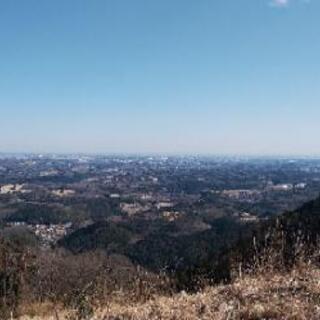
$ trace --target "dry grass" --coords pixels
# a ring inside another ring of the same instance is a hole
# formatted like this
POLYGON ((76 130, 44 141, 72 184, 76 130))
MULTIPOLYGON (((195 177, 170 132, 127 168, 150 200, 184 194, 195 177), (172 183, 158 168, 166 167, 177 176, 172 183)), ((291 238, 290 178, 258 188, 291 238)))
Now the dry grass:
POLYGON ((21 317, 21 319, 52 319, 56 320, 56 314, 60 314, 60 315, 65 317, 67 315, 64 312, 62 307, 59 307, 49 302, 45 302, 47 303, 31 303, 27 305, 26 304, 22 306, 18 309, 18 314, 28 315, 24 317, 21 317))
MULTIPOLYGON (((320 319, 320 269, 306 265, 295 268, 291 273, 284 274, 278 273, 261 273, 239 279, 230 285, 214 287, 210 287, 200 293, 189 295, 185 293, 178 294, 173 297, 155 297, 146 303, 129 305, 124 299, 118 298, 97 312, 92 319, 103 320, 197 320, 236 320, 281 319, 285 320, 294 319, 316 320, 320 319)), ((56 320, 55 316, 33 318, 39 320, 56 320)), ((61 315, 58 320, 64 320, 68 317, 61 315)), ((31 319, 26 317, 21 319, 31 319)))

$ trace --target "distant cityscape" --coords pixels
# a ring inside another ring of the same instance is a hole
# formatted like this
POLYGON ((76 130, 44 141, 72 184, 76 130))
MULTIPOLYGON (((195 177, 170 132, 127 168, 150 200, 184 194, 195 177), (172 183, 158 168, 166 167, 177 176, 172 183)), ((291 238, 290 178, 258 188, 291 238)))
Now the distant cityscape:
POLYGON ((117 225, 139 223, 145 226, 132 241, 137 242, 143 239, 155 228, 164 224, 175 224, 177 235, 198 233, 211 228, 211 221, 221 217, 228 217, 240 223, 254 223, 295 208, 307 201, 317 197, 320 187, 320 159, 304 158, 290 159, 227 157, 175 156, 127 156, 57 155, 1 154, 0 159, 0 219, 3 233, 15 228, 24 228, 32 232, 44 247, 55 245, 58 241, 71 233, 100 221, 108 221, 117 225))

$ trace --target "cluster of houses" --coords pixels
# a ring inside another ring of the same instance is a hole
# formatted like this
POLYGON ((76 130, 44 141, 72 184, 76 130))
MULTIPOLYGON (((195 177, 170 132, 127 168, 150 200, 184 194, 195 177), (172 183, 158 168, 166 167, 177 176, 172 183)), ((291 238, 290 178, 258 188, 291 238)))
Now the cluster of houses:
POLYGON ((29 191, 25 189, 24 188, 24 184, 6 184, 1 186, 0 187, 0 194, 9 194, 18 193, 18 192, 25 193, 29 191))
POLYGON ((66 235, 70 229, 72 225, 71 223, 67 223, 65 224, 56 224, 46 225, 42 224, 30 225, 27 226, 29 230, 35 234, 43 244, 48 246, 55 243, 66 235))

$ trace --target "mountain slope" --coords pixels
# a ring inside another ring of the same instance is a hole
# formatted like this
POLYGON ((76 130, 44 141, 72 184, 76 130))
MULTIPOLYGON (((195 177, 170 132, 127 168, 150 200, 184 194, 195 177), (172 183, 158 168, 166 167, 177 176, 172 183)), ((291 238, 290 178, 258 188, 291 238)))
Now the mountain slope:
MULTIPOLYGON (((226 245, 220 255, 215 254, 198 262, 188 269, 184 269, 179 273, 172 274, 175 278, 175 291, 155 291, 147 297, 143 297, 143 288, 151 283, 137 280, 136 284, 139 290, 134 291, 135 295, 133 299, 129 299, 129 293, 120 289, 98 304, 89 295, 82 295, 81 305, 68 306, 74 310, 67 310, 57 317, 46 318, 44 315, 41 320, 52 319, 56 320, 79 319, 77 312, 82 312, 83 302, 87 308, 93 311, 93 315, 85 319, 110 320, 175 320, 179 319, 186 320, 206 319, 225 320, 251 320, 266 319, 289 320, 320 319, 320 216, 320 198, 306 204, 297 210, 285 213, 271 220, 242 228, 239 232, 238 238, 233 245, 226 245), (217 281, 222 280, 224 275, 229 275, 228 283, 213 286, 211 280, 217 281), (185 287, 189 292, 181 291, 185 287)), ((109 229, 102 229, 101 234, 107 233, 107 246, 113 237, 109 229)), ((173 283, 169 281, 164 284, 168 286, 173 283)), ((224 227, 228 228, 230 224, 225 224, 224 227)), ((226 233, 222 232, 221 237, 226 233)), ((94 230, 98 230, 95 225, 94 230)))
MULTIPOLYGON (((203 291, 193 295, 189 295, 183 292, 172 297, 155 297, 146 303, 128 304, 125 300, 108 303, 108 308, 103 308, 97 311, 90 319, 101 320, 177 320, 226 320, 230 319, 253 320, 266 319, 273 320, 318 320, 320 316, 320 309, 319 305, 320 297, 320 269, 310 266, 300 266, 295 268, 289 273, 262 273, 236 280, 234 284, 207 288, 203 291)), ((73 319, 72 312, 60 312, 59 320, 73 319)), ((35 320, 57 320, 53 314, 31 319, 35 320)), ((24 317, 20 320, 32 320, 28 317, 24 317)))

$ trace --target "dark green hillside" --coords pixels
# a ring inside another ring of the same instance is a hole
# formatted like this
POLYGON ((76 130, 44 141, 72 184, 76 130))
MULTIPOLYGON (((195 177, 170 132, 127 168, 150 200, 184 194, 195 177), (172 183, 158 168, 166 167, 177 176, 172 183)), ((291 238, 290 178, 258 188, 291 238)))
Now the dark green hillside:
POLYGON ((309 256, 313 253, 320 236, 320 198, 313 201, 307 203, 297 210, 292 212, 288 212, 269 220, 254 224, 242 224, 231 218, 219 218, 210 222, 210 229, 189 234, 181 231, 181 226, 174 223, 161 224, 150 233, 143 234, 135 232, 135 227, 105 222, 96 223, 85 228, 76 231, 61 241, 60 245, 74 252, 79 252, 102 249, 109 253, 118 253, 126 255, 135 263, 156 272, 166 270, 171 272, 177 280, 179 288, 194 289, 199 279, 214 282, 229 281, 232 275, 232 271, 241 264, 244 271, 262 262, 268 250, 278 251, 278 259, 279 267, 291 268, 301 250, 301 246, 307 249, 309 256))
POLYGON ((171 223, 167 224, 161 224, 152 232, 144 235, 139 233, 139 239, 133 230, 136 229, 124 224, 119 225, 106 222, 99 222, 76 231, 60 241, 60 245, 74 252, 79 252, 88 251, 96 249, 104 249, 108 252, 124 254, 137 264, 157 272, 164 270, 176 271, 188 267, 193 266, 201 261, 206 261, 211 257, 217 257, 228 247, 235 243, 238 238, 239 229, 243 227, 233 220, 228 218, 221 218, 211 222, 210 229, 200 232, 185 234, 184 230, 180 235, 181 227, 171 223))
POLYGON ((131 246, 128 251, 128 256, 137 263, 157 271, 164 269, 175 270, 187 267, 193 265, 199 261, 207 260, 210 256, 217 256, 222 249, 235 242, 240 225, 231 219, 225 218, 221 218, 214 221, 211 225, 211 229, 205 231, 187 235, 183 234, 174 236, 172 234, 173 229, 171 225, 162 228, 156 233, 150 235, 143 240, 131 246))
POLYGON ((104 249, 111 253, 113 252, 120 253, 127 247, 129 242, 133 238, 134 234, 128 230, 115 224, 106 222, 99 222, 91 225, 87 227, 79 229, 68 236, 61 240, 59 244, 70 250, 75 253, 80 252, 93 250, 100 249, 104 249))
MULTIPOLYGON (((188 290, 193 288, 194 279, 206 279, 210 281, 218 282, 230 279, 233 272, 238 272, 238 268, 241 266, 243 272, 252 271, 256 268, 265 264, 281 270, 289 270, 296 263, 298 259, 312 260, 317 263, 319 262, 318 250, 320 238, 320 197, 307 203, 300 208, 294 211, 285 213, 269 220, 255 224, 244 226, 236 231, 236 239, 231 246, 232 241, 228 241, 227 245, 221 247, 217 255, 216 253, 210 255, 205 259, 195 261, 194 265, 178 271, 177 276, 182 287, 186 286, 188 290)), ((228 235, 220 229, 220 235, 224 236, 228 235)))
POLYGON ((305 251, 306 256, 310 257, 314 250, 319 243, 320 235, 320 196, 318 198, 305 204, 297 210, 291 212, 287 212, 264 223, 259 224, 256 228, 252 229, 239 243, 237 250, 242 258, 243 261, 245 261, 254 254, 260 254, 268 248, 281 249, 281 260, 283 265, 290 267, 295 261, 301 250, 305 251), (248 245, 249 237, 251 238, 249 243, 252 245, 248 245), (255 239, 255 243, 253 242, 253 238, 255 239))

